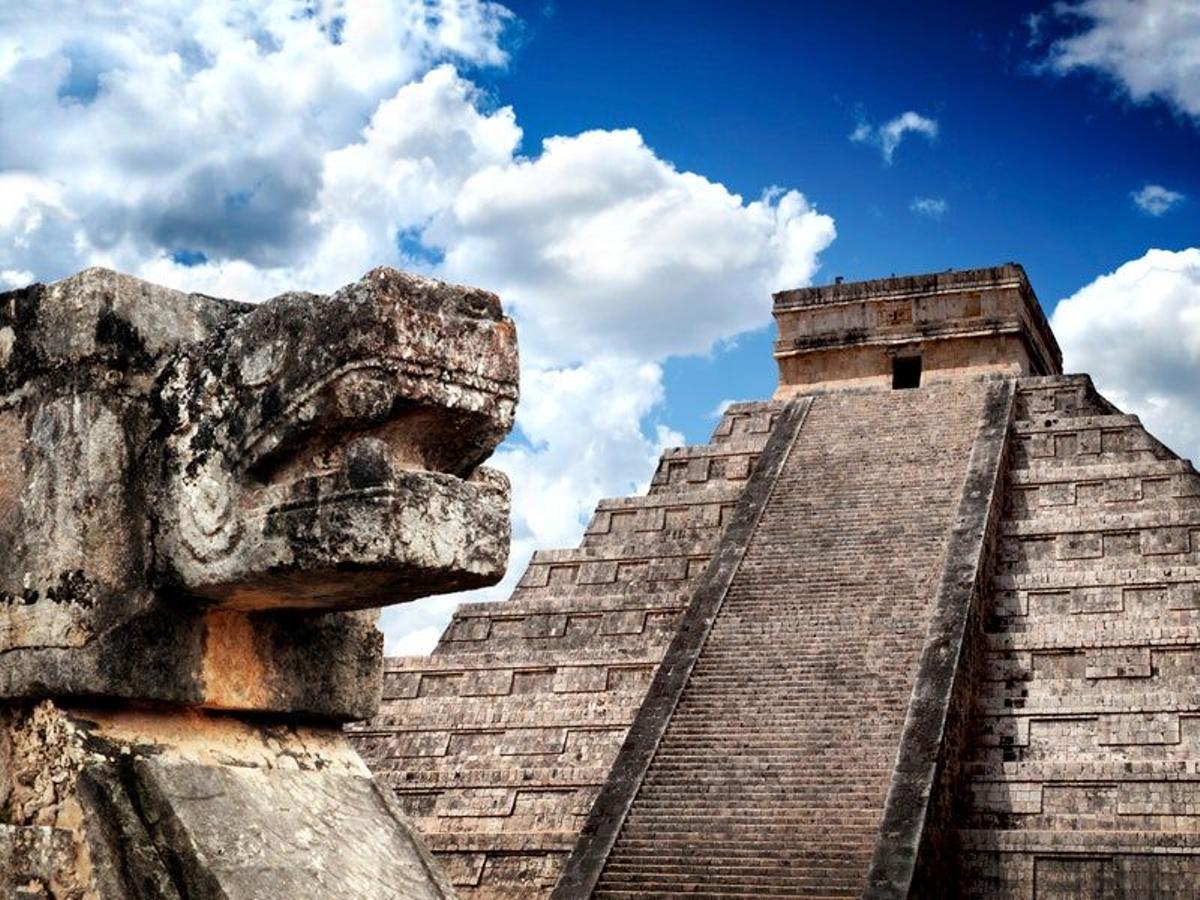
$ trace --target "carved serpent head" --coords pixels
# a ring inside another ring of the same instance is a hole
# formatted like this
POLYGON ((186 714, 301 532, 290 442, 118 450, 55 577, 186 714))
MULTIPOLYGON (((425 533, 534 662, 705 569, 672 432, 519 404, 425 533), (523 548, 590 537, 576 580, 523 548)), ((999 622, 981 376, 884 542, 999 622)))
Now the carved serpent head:
POLYGON ((479 467, 511 427, 517 398, 516 334, 494 294, 381 268, 328 296, 289 292, 257 306, 173 291, 97 268, 56 283, 0 294, 0 695, 113 692, 205 700, 204 671, 217 644, 218 613, 234 613, 257 653, 286 657, 286 634, 322 627, 330 615, 491 583, 503 574, 509 542, 508 485, 503 476, 479 467), (155 659, 174 668, 191 666, 172 690, 153 688, 142 670, 155 659), (175 642, 173 656, 152 647, 175 642), (142 653, 138 665, 121 658, 142 653))

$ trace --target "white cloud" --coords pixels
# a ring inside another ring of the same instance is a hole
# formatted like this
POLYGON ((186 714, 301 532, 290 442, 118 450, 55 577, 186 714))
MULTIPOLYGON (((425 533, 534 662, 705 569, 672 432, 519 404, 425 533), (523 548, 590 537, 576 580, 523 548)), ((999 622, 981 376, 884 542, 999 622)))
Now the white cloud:
POLYGON ((405 623, 386 623, 383 627, 389 655, 396 656, 425 655, 431 652, 436 645, 444 628, 444 624, 436 620, 430 624, 410 627, 405 623))
POLYGON ((861 143, 869 143, 879 148, 886 164, 891 165, 894 159, 895 152, 907 134, 919 134, 932 141, 938 136, 939 126, 937 121, 910 110, 899 115, 880 126, 874 127, 866 122, 860 122, 850 136, 851 141, 861 143))
MULTIPOLYGON (((9 9, 0 18, 0 280, 54 279, 88 264, 108 264, 172 286, 258 300, 289 289, 329 290, 382 263, 418 269, 497 290, 517 321, 522 348, 522 396, 516 434, 493 458, 513 478, 514 564, 504 585, 481 596, 504 596, 535 546, 573 546, 597 498, 639 490, 662 445, 683 439, 656 422, 663 404, 662 362, 671 355, 704 351, 769 320, 771 289, 808 283, 835 225, 795 191, 773 189, 748 202, 713 180, 677 169, 654 153, 633 129, 550 138, 531 159, 517 156, 521 133, 514 110, 493 103, 452 64, 503 65, 501 34, 511 15, 498 5, 467 0, 403 0, 382 4, 362 2, 321 6, 312 16, 290 3, 153 5, 100 14, 88 3, 52 19, 9 9)), ((428 646, 460 598, 436 598, 383 614, 390 652, 428 646)))
POLYGON ((1186 115, 1200 119, 1200 6, 1188 0, 1083 0, 1077 4, 1060 3, 1050 8, 1057 20, 1080 29, 1051 45, 1048 63, 1056 72, 1065 73, 1081 69, 1095 70, 1111 78, 1137 103, 1158 97, 1186 115))
POLYGON ((799 193, 775 191, 748 203, 719 184, 692 173, 680 172, 652 152, 635 130, 597 131, 546 140, 539 158, 484 168, 466 182, 447 215, 436 221, 428 234, 446 250, 444 271, 453 277, 472 278, 499 291, 521 317, 523 346, 538 359, 569 362, 603 354, 625 354, 637 359, 659 359, 669 354, 706 351, 719 339, 769 322, 771 289, 807 282, 815 271, 817 254, 835 238, 833 219, 814 211, 799 193))
POLYGON ((1050 321, 1063 349, 1066 370, 1091 373, 1101 391, 1124 410, 1140 415, 1149 429, 1175 451, 1194 460, 1200 459, 1200 393, 1196 389, 1196 373, 1200 366, 1200 247, 1179 251, 1153 250, 1102 276, 1058 304, 1050 321))
MULTIPOLYGON (((156 2, 120 6, 77 2, 48 16, 35 5, 8 4, 0 21, 0 170, 51 183, 59 203, 80 222, 79 245, 53 268, 21 261, 20 247, 5 247, 7 262, 49 278, 67 274, 83 256, 128 268, 181 249, 221 260, 240 259, 260 269, 288 267, 318 244, 327 231, 319 219, 325 154, 355 141, 379 104, 443 59, 498 65, 506 58, 499 39, 510 14, 498 5, 460 0, 328 3, 313 9, 292 2, 156 2)), ((54 240, 44 235, 28 247, 54 240)))
POLYGON ((910 210, 915 214, 937 219, 942 218, 948 210, 948 204, 945 199, 932 197, 915 197, 910 204, 910 210))
POLYGON ((419 247, 429 222, 451 206, 466 180, 481 167, 510 164, 522 133, 509 106, 483 112, 480 91, 448 65, 440 65, 380 101, 364 127, 341 146, 327 150, 318 161, 319 181, 307 216, 314 233, 283 265, 265 266, 244 258, 219 256, 199 265, 182 265, 163 252, 140 264, 140 274, 170 286, 261 300, 288 289, 330 290, 383 263, 430 270, 432 259, 406 255, 398 245, 397 234, 411 234, 419 247))
POLYGON ((1041 43, 1043 30, 1048 14, 1047 12, 1030 12, 1022 20, 1029 32, 1029 36, 1027 40, 1027 46, 1033 47, 1041 43))
POLYGON ((1160 216, 1185 199, 1185 195, 1156 184, 1147 184, 1137 191, 1130 193, 1134 202, 1143 212, 1156 217, 1160 216))

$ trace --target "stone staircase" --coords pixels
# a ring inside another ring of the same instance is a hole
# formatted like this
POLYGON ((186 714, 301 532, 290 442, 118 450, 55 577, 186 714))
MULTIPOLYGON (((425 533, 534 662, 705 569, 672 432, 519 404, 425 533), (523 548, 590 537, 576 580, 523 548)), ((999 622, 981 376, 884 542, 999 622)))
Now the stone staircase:
POLYGON ((1200 476, 1144 430, 1136 417, 1121 414, 1094 391, 1086 376, 1021 379, 1005 510, 1001 526, 999 555, 983 620, 983 654, 960 809, 963 894, 972 897, 1195 897, 1200 873, 1200 476))
MULTIPOLYGON (((546 897, 553 891, 572 847, 595 877, 584 892, 560 881, 555 897, 891 897, 892 872, 876 871, 887 845, 880 825, 893 811, 911 717, 949 567, 948 535, 966 527, 960 513, 992 379, 935 383, 914 391, 869 390, 814 394, 766 490, 731 569, 728 526, 746 516, 749 477, 764 478, 759 460, 782 405, 748 404, 731 408, 708 446, 665 452, 646 496, 601 501, 579 548, 537 553, 508 603, 463 605, 431 657, 388 661, 381 714, 351 730, 361 754, 395 793, 466 898, 546 897), (676 646, 688 633, 701 637, 651 742, 625 737, 653 703, 676 646), (710 619, 688 620, 724 565, 730 571, 710 619), (608 826, 612 836, 597 854, 578 849, 608 826), (628 793, 624 805, 605 802, 611 790, 628 793)), ((951 730, 940 745, 945 770, 926 824, 909 836, 941 847, 933 868, 917 866, 916 896, 940 890, 930 873, 953 878, 959 895, 983 898, 1192 897, 1200 880, 1200 475, 1094 391, 1085 375, 1016 378, 1001 491, 979 495, 990 526, 973 527, 989 553, 972 614, 964 667, 950 666, 970 689, 945 695, 951 730)))
POLYGON ((536 552, 511 599, 502 603, 467 603, 458 608, 432 656, 387 660, 383 704, 375 719, 349 727, 352 740, 379 780, 390 786, 463 898, 532 898, 548 896, 645 694, 695 584, 707 566, 781 408, 776 403, 734 404, 723 416, 709 445, 666 450, 645 496, 600 501, 579 548, 536 552))
POLYGON ((943 554, 984 410, 987 381, 968 381, 905 391, 846 392, 815 396, 767 500, 707 637, 627 811, 595 885, 593 897, 849 897, 863 894, 943 565, 943 554))

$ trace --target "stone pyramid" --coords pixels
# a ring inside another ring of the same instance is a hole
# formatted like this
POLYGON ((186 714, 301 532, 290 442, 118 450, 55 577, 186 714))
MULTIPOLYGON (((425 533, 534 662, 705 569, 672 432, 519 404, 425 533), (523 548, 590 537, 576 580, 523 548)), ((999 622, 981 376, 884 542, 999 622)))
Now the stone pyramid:
POLYGON ((646 496, 601 502, 579 549, 537 553, 509 602, 461 606, 432 656, 388 661, 381 715, 351 728, 352 739, 380 781, 391 787, 463 898, 733 896, 1193 897, 1200 882, 1200 481, 1194 469, 1097 393, 1087 375, 1062 375, 1060 352, 1023 269, 1011 265, 777 293, 779 388, 772 401, 731 406, 708 445, 665 452, 646 496))

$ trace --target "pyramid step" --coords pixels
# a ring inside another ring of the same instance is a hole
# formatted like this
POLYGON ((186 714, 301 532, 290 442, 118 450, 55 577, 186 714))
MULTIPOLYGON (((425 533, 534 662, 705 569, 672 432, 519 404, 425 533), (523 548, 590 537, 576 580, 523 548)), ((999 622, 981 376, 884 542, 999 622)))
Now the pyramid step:
POLYGON ((991 580, 992 592, 1031 592, 1048 593, 1109 587, 1116 588, 1122 587, 1137 588, 1192 584, 1200 581, 1200 563, 1164 559, 1160 562, 1152 559, 1130 559, 1126 566, 1101 569, 1073 569, 1065 567, 1046 568, 1040 567, 1035 571, 1010 571, 997 573, 991 580))
POLYGON ((1101 462, 1077 465, 1063 464, 1043 464, 1037 460, 1032 460, 1030 465, 1012 470, 1009 474, 1010 485, 1018 487, 1089 481, 1144 479, 1157 479, 1184 476, 1190 479, 1196 477, 1195 469, 1188 460, 1173 458, 1151 458, 1120 464, 1101 462))
POLYGON ((777 401, 752 401, 732 404, 726 408, 711 438, 712 443, 722 443, 731 442, 751 437, 760 437, 764 439, 773 427, 777 418, 787 404, 777 401))
POLYGON ((519 670, 537 670, 560 667, 604 665, 657 665, 659 657, 653 654, 628 650, 609 650, 598 648, 589 650, 574 650, 564 651, 549 649, 542 650, 532 649, 511 652, 483 653, 460 653, 446 652, 425 656, 391 657, 385 661, 384 674, 458 672, 469 670, 505 668, 519 670))
MULTIPOLYGON (((485 638, 463 641, 447 638, 438 646, 438 655, 450 653, 465 655, 508 653, 516 654, 525 650, 570 652, 592 650, 642 652, 648 654, 658 654, 663 650, 673 634, 683 607, 673 609, 612 611, 601 613, 578 613, 567 616, 545 616, 486 619, 489 626, 485 638)), ((483 628, 473 628, 470 634, 478 634, 483 628)))
POLYGON ((716 548, 719 535, 714 533, 681 540, 661 540, 650 543, 633 540, 617 545, 594 548, 536 551, 519 584, 523 596, 526 591, 541 589, 545 593, 557 592, 566 587, 601 586, 600 591, 611 592, 614 584, 629 583, 679 582, 697 577, 703 572, 716 548))
MULTIPOLYGON (((1139 503, 1120 510, 1094 509, 1081 510, 1074 507, 1057 507, 1040 510, 1036 516, 1005 520, 1000 528, 1004 536, 1026 536, 1113 532, 1177 527, 1186 528, 1190 526, 1200 528, 1200 496, 1176 499, 1158 504, 1139 503)), ((1164 548, 1150 547, 1159 552, 1165 552, 1164 548)))
POLYGON ((1135 415, 1120 413, 1073 416, 1059 415, 1047 415, 1014 420, 1011 433, 1017 438, 1035 434, 1054 434, 1075 433, 1086 430, 1102 430, 1119 431, 1129 429, 1141 429, 1140 419, 1135 415))
MULTIPOLYGON (((573 757, 559 765, 517 765, 514 756, 492 754, 486 757, 472 755, 456 765, 453 772, 445 771, 445 760, 438 758, 375 758, 371 769, 379 782, 393 788, 397 795, 434 792, 446 789, 531 788, 552 788, 565 791, 591 789, 604 782, 612 759, 596 760, 594 765, 585 766, 573 757)), ((526 755, 517 759, 532 760, 538 757, 526 755)), ((562 756, 548 756, 549 760, 558 761, 562 756)))
POLYGON ((695 494, 660 494, 617 501, 601 501, 586 530, 581 546, 590 550, 617 546, 633 540, 649 543, 661 541, 693 541, 709 537, 726 525, 744 486, 735 483, 695 494))
POLYGON ((1088 375, 1054 375, 1046 376, 1024 377, 1018 380, 1015 396, 1015 416, 1019 420, 1052 414, 1064 416, 1110 414, 1117 410, 1096 391, 1088 375))
POLYGON ((692 593, 685 583, 658 583, 644 586, 640 591, 605 592, 601 590, 585 593, 519 598, 501 602, 463 603, 455 611, 453 620, 516 616, 566 614, 580 612, 599 612, 641 609, 646 610, 685 607, 692 593))
POLYGON ((1000 630, 985 635, 986 645, 989 652, 1007 654, 1036 651, 1068 651, 1085 649, 1099 653, 1110 649, 1142 647, 1147 653, 1156 648, 1189 647, 1200 644, 1200 610, 1191 609, 1186 611, 1189 622, 1174 623, 1161 617, 1115 617, 1110 615, 1074 616, 1070 620, 1055 622, 1052 627, 1040 627, 1018 631, 1000 630))

